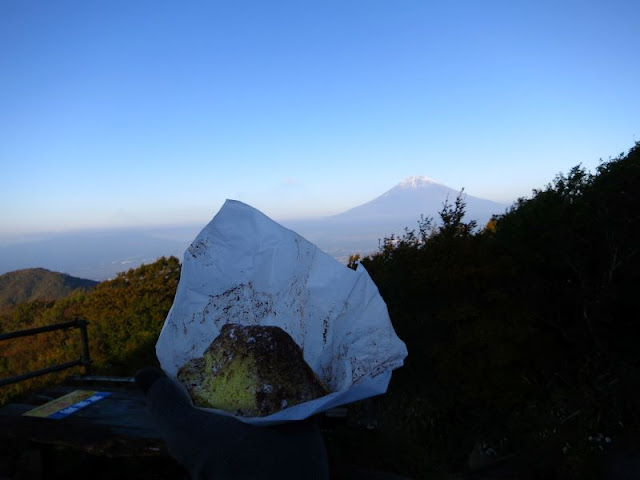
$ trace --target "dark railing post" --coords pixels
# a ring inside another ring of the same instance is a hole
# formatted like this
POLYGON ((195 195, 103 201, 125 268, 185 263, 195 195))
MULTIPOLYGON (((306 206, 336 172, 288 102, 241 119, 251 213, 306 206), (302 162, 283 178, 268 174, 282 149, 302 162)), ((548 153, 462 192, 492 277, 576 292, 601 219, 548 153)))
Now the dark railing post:
POLYGON ((91 375, 91 362, 90 357, 88 337, 87 330, 87 326, 88 322, 85 320, 77 320, 81 332, 82 344, 82 360, 85 370, 85 375, 91 375))

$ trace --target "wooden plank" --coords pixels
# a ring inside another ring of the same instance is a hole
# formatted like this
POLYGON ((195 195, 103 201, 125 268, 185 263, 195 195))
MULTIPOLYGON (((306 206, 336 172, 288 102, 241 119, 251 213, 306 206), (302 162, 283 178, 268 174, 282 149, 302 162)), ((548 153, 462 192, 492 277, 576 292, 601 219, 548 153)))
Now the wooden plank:
POLYGON ((90 375, 73 375, 67 378, 73 383, 76 384, 90 384, 94 383, 103 384, 134 384, 135 382, 134 377, 116 376, 90 375))

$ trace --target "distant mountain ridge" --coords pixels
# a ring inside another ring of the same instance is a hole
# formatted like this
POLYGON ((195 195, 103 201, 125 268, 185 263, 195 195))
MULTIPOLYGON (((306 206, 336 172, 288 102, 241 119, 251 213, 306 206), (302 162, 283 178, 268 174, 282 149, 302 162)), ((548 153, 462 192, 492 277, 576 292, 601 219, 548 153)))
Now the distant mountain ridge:
POLYGON ((72 292, 77 289, 89 290, 100 282, 71 276, 63 273, 53 272, 43 268, 30 268, 10 272, 0 275, 0 310, 9 308, 19 303, 37 300, 54 300, 68 296, 72 292))

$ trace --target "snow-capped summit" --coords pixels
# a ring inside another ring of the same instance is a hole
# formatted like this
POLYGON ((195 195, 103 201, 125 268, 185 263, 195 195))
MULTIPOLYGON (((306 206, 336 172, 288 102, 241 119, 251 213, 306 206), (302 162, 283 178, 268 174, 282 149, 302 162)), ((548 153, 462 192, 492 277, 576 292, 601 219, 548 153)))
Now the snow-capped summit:
MULTIPOLYGON (((380 196, 368 202, 333 217, 335 219, 343 219, 351 221, 396 221, 400 224, 409 225, 408 221, 415 223, 422 213, 426 216, 436 216, 445 202, 453 204, 460 191, 441 184, 425 176, 410 176, 380 196)), ((467 208, 468 217, 484 223, 494 214, 504 211, 505 205, 472 196, 465 193, 464 198, 467 208)))
POLYGON ((403 188, 416 189, 421 187, 439 183, 434 180, 425 176, 410 176, 405 179, 396 186, 403 188))
MULTIPOLYGON (((339 258, 346 260, 350 254, 357 252, 365 254, 375 251, 379 245, 379 240, 391 234, 402 234, 405 228, 415 229, 421 217, 433 218, 435 223, 439 223, 439 216, 444 204, 453 205, 461 189, 454 189, 423 176, 413 176, 407 178, 379 196, 368 202, 333 216, 311 222, 298 222, 295 226, 291 222, 288 226, 315 243, 322 249, 339 258)), ((472 196, 465 192, 463 197, 466 205, 465 221, 476 220, 479 227, 483 227, 493 214, 502 214, 508 205, 472 196)))

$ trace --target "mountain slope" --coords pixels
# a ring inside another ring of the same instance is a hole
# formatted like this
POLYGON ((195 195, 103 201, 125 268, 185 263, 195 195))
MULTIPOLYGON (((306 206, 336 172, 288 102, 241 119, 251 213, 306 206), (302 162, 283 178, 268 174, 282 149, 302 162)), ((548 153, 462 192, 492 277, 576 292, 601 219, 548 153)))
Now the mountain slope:
MULTIPOLYGON (((438 215, 446 201, 452 206, 460 192, 454 189, 438 183, 426 177, 409 177, 375 199, 336 215, 320 219, 285 222, 287 226, 314 243, 326 252, 343 261, 352 253, 369 254, 376 250, 380 240, 392 234, 402 234, 405 228, 415 229, 421 216, 433 217, 437 225, 439 221, 438 215)), ((479 227, 483 227, 493 215, 504 213, 508 205, 465 194, 463 198, 466 204, 466 220, 476 220, 479 227)))
MULTIPOLYGON (((416 177, 409 177, 375 199, 330 218, 337 219, 380 220, 384 219, 409 218, 413 221, 417 220, 421 214, 428 216, 436 216, 446 200, 452 205, 460 192, 423 176, 416 177)), ((467 216, 480 222, 488 219, 494 214, 503 213, 506 205, 465 194, 464 198, 467 208, 467 216)))
POLYGON ((70 276, 66 274, 54 272, 41 268, 29 268, 15 271, 0 275, 0 310, 14 305, 21 302, 37 300, 53 300, 67 296, 76 289, 90 289, 99 283, 97 282, 70 276))

